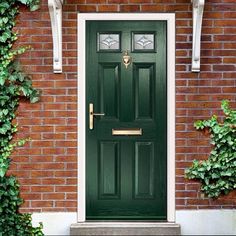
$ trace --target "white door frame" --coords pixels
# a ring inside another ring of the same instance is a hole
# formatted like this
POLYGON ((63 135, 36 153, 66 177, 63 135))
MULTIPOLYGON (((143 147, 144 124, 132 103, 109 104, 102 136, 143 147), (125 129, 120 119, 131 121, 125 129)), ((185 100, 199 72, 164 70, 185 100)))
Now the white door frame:
POLYGON ((86 176, 85 172, 86 170, 85 166, 86 134, 86 123, 85 119, 86 115, 86 91, 85 87, 86 85, 85 81, 86 61, 86 32, 85 34, 86 26, 86 21, 93 20, 99 21, 100 20, 115 20, 119 21, 136 20, 162 20, 167 21, 167 96, 167 148, 168 146, 167 155, 167 218, 168 222, 175 222, 175 14, 173 13, 168 14, 156 13, 82 13, 78 13, 78 80, 77 84, 78 94, 78 123, 77 121, 78 128, 77 132, 78 132, 78 187, 78 222, 85 222, 86 218, 86 176))

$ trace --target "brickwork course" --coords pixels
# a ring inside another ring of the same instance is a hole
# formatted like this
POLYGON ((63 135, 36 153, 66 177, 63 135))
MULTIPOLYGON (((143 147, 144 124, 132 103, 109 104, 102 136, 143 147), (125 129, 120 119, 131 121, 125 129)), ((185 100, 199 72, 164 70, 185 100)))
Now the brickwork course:
POLYGON ((22 148, 18 148, 13 157, 12 167, 10 173, 15 174, 21 183, 21 196, 26 200, 20 211, 24 212, 77 212, 77 118, 77 91, 77 12, 115 12, 176 13, 176 19, 176 171, 176 209, 211 209, 232 208, 236 207, 236 191, 232 192, 228 195, 215 200, 204 197, 199 190, 199 183, 195 181, 189 181, 184 178, 184 169, 190 166, 193 159, 203 159, 207 157, 211 148, 209 142, 209 134, 205 134, 195 130, 192 123, 198 119, 208 119, 213 113, 221 116, 220 103, 222 99, 230 99, 232 107, 236 107, 236 10, 236 0, 206 0, 203 22, 201 50, 201 73, 191 73, 192 29, 192 4, 190 0, 65 0, 63 6, 63 74, 53 74, 52 63, 53 59, 51 26, 47 3, 47 0, 42 0, 40 11, 29 12, 23 6, 19 16, 16 30, 19 34, 18 45, 31 45, 33 49, 19 57, 25 69, 32 77, 34 86, 42 91, 41 101, 36 104, 21 103, 18 112, 19 133, 17 137, 31 137, 32 141, 22 148))

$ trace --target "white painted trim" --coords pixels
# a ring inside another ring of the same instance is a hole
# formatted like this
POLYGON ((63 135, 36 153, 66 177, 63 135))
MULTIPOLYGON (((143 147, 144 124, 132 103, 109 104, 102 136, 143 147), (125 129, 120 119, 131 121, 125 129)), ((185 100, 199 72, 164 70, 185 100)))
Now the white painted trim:
POLYGON ((169 222, 175 222, 175 15, 167 20, 167 161, 167 217, 169 222))
POLYGON ((236 235, 236 209, 204 209, 200 210, 176 210, 176 222, 181 225, 181 235, 236 235))
POLYGON ((53 42, 53 69, 54 73, 62 73, 62 8, 63 0, 48 0, 48 6, 50 15, 52 32, 53 42))
POLYGON ((84 222, 86 218, 86 212, 85 214, 86 206, 86 185, 85 180, 86 172, 85 164, 86 152, 85 154, 86 144, 85 142, 86 138, 86 106, 85 108, 86 102, 86 94, 85 71, 85 65, 86 60, 85 57, 86 51, 85 53, 86 46, 85 41, 86 43, 85 34, 85 20, 83 21, 78 18, 78 76, 77 85, 78 93, 77 91, 78 97, 78 103, 77 101, 78 107, 77 109, 78 113, 78 125, 77 123, 78 131, 78 149, 77 147, 78 153, 78 182, 77 180, 78 186, 78 222, 84 222))
POLYGON ((39 226, 40 221, 41 222, 43 223, 43 233, 46 235, 51 236, 55 235, 56 236, 61 235, 65 236, 66 235, 70 235, 70 227, 77 219, 77 213, 75 212, 44 212, 40 213, 33 213, 32 216, 32 223, 34 227, 39 226))
MULTIPOLYGON (((236 209, 206 209, 202 210, 176 210, 176 223, 181 224, 181 235, 236 235, 236 209)), ((39 222, 43 222, 43 231, 45 235, 70 235, 70 229, 71 225, 77 221, 77 216, 76 212, 44 212, 40 213, 33 213, 32 217, 33 221, 33 226, 38 226, 39 222)), ((106 225, 110 225, 107 222, 106 225)), ((126 223, 125 227, 128 227, 126 223)), ((115 224, 113 222, 111 224, 115 224)))
POLYGON ((201 42, 201 38, 202 22, 205 0, 192 0, 193 8, 193 30, 192 49, 192 72, 200 72, 200 60, 201 42))
POLYGON ((85 144, 86 136, 85 115, 86 110, 85 107, 86 100, 85 87, 85 68, 86 64, 85 55, 85 44, 86 40, 85 35, 85 31, 86 21, 91 20, 115 20, 119 21, 136 20, 163 20, 167 21, 167 74, 168 93, 167 100, 167 116, 168 121, 167 126, 168 126, 167 135, 168 140, 167 143, 168 147, 167 156, 168 161, 167 180, 167 218, 168 222, 175 222, 175 14, 143 13, 139 14, 121 13, 106 13, 102 14, 96 13, 78 13, 78 81, 77 85, 78 91, 78 222, 84 222, 86 218, 85 205, 86 207, 85 162, 85 144))

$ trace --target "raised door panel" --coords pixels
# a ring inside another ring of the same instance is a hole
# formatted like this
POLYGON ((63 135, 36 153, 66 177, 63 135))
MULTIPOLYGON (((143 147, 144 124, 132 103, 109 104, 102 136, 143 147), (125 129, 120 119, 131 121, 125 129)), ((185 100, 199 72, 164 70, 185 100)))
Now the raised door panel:
POLYGON ((120 160, 119 147, 119 143, 117 142, 106 142, 104 141, 100 143, 99 158, 99 172, 98 170, 99 176, 99 181, 98 188, 99 198, 102 199, 110 199, 119 198, 120 196, 120 160))
POLYGON ((119 115, 119 99, 120 91, 119 87, 120 69, 120 63, 100 63, 99 66, 99 76, 98 74, 99 81, 98 85, 99 87, 99 94, 98 94, 100 105, 100 111, 104 112, 105 114, 104 119, 118 119, 119 115))
POLYGON ((136 142, 135 145, 135 169, 134 173, 135 173, 134 179, 135 187, 135 191, 134 195, 136 199, 153 199, 154 197, 154 173, 155 175, 154 168, 154 143, 152 142, 136 142))
POLYGON ((155 84, 154 86, 155 74, 155 64, 153 63, 135 63, 134 66, 134 70, 133 77, 134 75, 135 93, 135 118, 139 120, 142 119, 153 119, 153 114, 154 98, 155 96, 154 91, 155 84))

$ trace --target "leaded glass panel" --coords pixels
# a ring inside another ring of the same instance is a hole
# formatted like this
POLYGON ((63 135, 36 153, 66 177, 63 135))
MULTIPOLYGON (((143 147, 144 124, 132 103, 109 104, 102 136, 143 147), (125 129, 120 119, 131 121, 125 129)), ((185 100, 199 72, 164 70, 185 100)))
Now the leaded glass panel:
POLYGON ((118 33, 110 33, 112 34, 106 33, 99 33, 98 36, 98 51, 115 50, 120 50, 120 34, 118 33))

